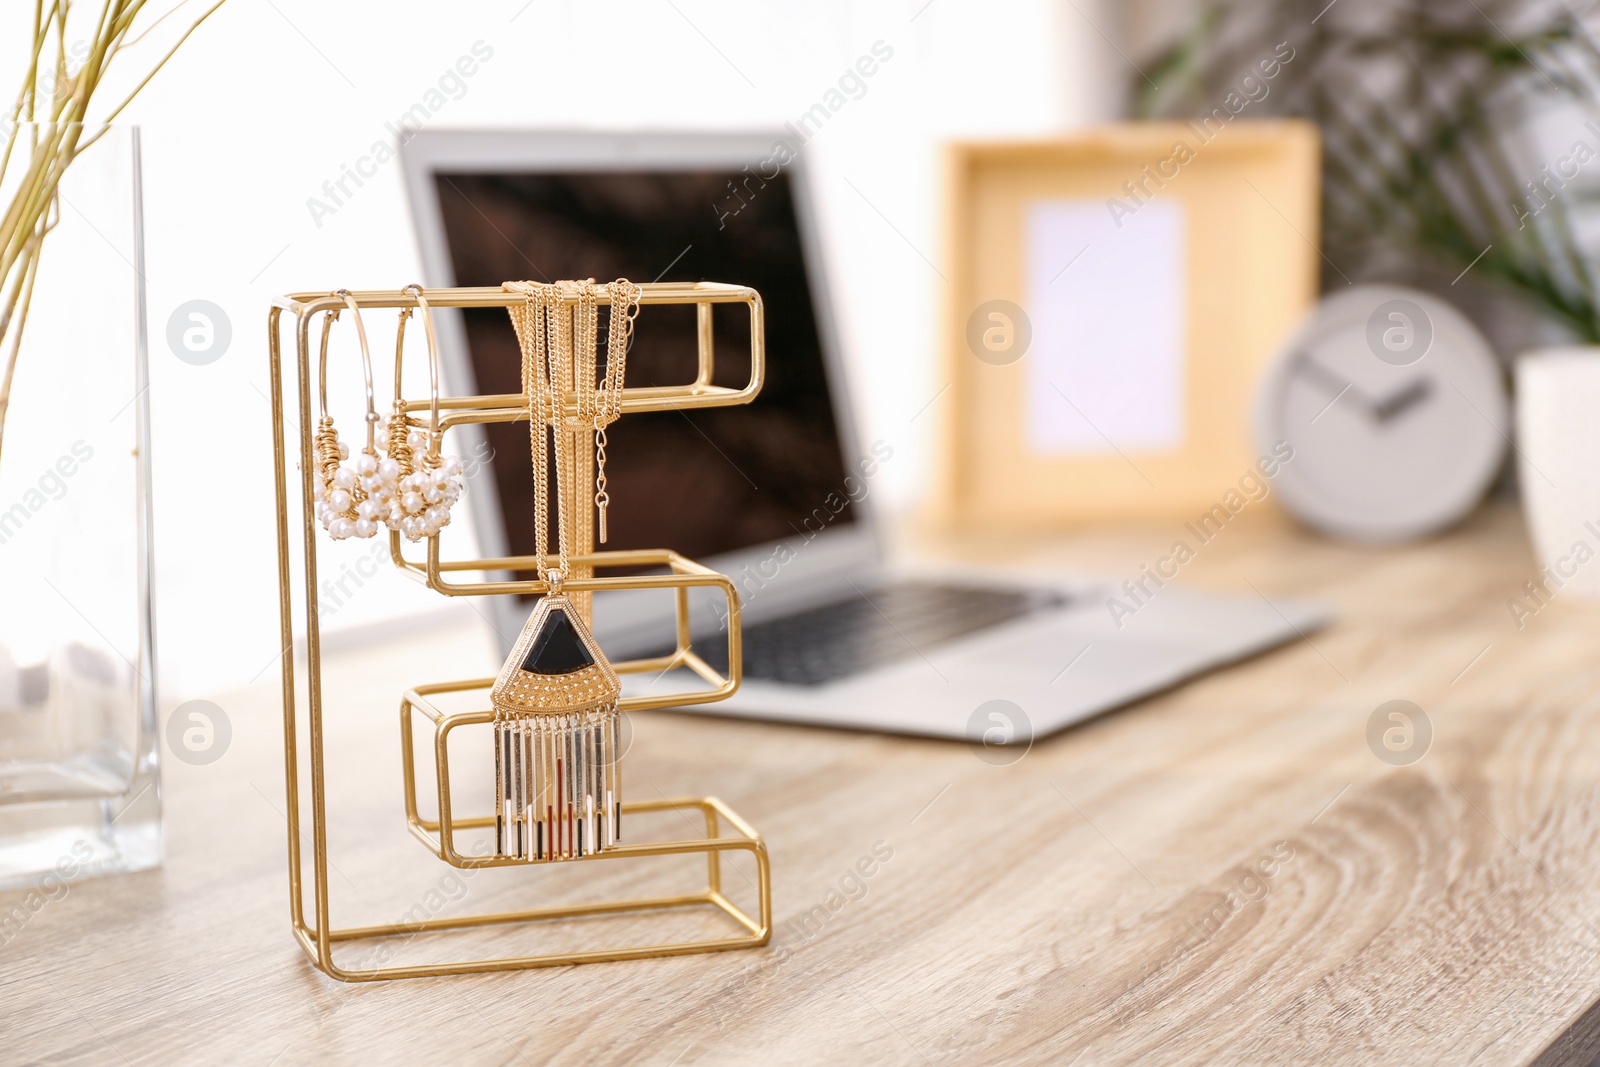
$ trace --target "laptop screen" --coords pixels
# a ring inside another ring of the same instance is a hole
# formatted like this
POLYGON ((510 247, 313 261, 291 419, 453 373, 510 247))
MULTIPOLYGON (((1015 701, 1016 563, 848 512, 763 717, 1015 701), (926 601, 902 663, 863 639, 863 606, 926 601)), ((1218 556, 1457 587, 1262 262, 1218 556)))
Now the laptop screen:
MULTIPOLYGON (((436 173, 437 193, 456 286, 498 286, 506 280, 612 279, 726 282, 754 287, 766 304, 766 385, 753 403, 740 407, 630 414, 607 431, 608 550, 667 546, 700 560, 801 535, 803 521, 830 499, 837 508, 846 474, 788 174, 736 197, 733 186, 749 176, 732 170, 571 173, 436 173)), ((694 306, 641 307, 625 376, 629 387, 676 384, 694 380, 698 333, 694 306)), ((492 464, 511 554, 534 554, 535 536, 527 425, 520 423, 484 426, 498 462, 492 464)), ((463 320, 479 393, 520 393, 520 351, 508 317, 502 309, 464 309, 463 320)), ((748 381, 748 316, 742 304, 716 308, 716 384, 737 387, 748 381)), ((830 529, 857 521, 847 505, 827 520, 830 529)))

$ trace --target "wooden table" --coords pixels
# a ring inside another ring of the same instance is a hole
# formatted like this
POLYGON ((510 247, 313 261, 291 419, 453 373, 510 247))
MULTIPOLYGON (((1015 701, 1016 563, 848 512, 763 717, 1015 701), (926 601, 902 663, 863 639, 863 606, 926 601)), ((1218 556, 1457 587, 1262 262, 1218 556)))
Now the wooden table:
MULTIPOLYGON (((776 933, 769 949, 496 975, 344 986, 311 970, 288 933, 280 730, 274 685, 216 696, 235 728, 231 750, 210 767, 167 762, 168 861, 161 871, 74 883, 0 950, 0 1054, 6 1061, 303 1064, 308 1062, 673 1063, 1588 1063, 1600 1049, 1600 608, 1558 594, 1518 630, 1507 604, 1535 570, 1517 512, 1499 504, 1444 539, 1383 551, 1338 545, 1300 534, 1266 511, 1237 521, 1185 568, 1183 580, 1206 588, 1328 598, 1339 613, 1331 629, 1123 712, 1043 741, 1009 767, 982 762, 965 745, 662 714, 638 715, 626 775, 636 797, 715 792, 762 830, 773 855, 776 933), (1421 759, 1399 767, 1377 757, 1366 736, 1374 709, 1397 698, 1424 709, 1434 737, 1421 759)), ((405 835, 400 805, 394 686, 430 661, 462 673, 493 664, 483 633, 464 627, 332 657, 327 681, 340 706, 329 735, 336 907, 381 919, 457 905, 455 876, 405 835)), ((1006 559, 1128 575, 1166 550, 1176 530, 1153 526, 1052 540, 990 542, 1006 559)), ((570 879, 491 884, 492 871, 460 890, 471 905, 586 889, 570 879)), ((643 930, 632 916, 564 933, 585 938, 643 930)))

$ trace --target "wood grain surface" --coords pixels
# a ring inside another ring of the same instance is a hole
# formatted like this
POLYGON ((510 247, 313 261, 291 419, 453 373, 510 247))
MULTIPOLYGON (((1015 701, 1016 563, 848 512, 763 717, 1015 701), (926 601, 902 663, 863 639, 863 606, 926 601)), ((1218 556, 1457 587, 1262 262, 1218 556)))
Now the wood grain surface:
MULTIPOLYGON (((311 969, 289 936, 279 710, 274 684, 213 697, 234 726, 230 750, 213 765, 164 767, 169 856, 160 871, 70 883, 0 946, 0 1060, 59 1063, 884 1063, 1587 1064, 1600 1050, 1600 607, 1557 594, 1519 629, 1507 605, 1535 570, 1517 512, 1499 504, 1444 539, 1386 550, 1339 546, 1296 531, 1267 511, 1239 518, 1183 570, 1185 583, 1250 595, 1327 597, 1339 614, 1327 631, 1046 740, 1010 766, 983 762, 966 745, 656 713, 638 715, 625 768, 633 796, 718 794, 760 828, 772 850, 776 933, 768 949, 496 975, 343 986, 311 969), (1408 766, 1380 760, 1366 738, 1374 709, 1395 698, 1415 702, 1431 722, 1432 745, 1408 766)), ((329 665, 329 757, 335 921, 376 921, 679 881, 696 870, 606 871, 592 887, 559 872, 487 872, 464 881, 407 838, 400 801, 395 699, 423 662, 457 674, 494 666, 484 633, 460 626, 335 655, 329 665)), ((1175 531, 1148 525, 1053 541, 919 542, 918 553, 970 552, 1057 568, 1127 575, 1166 550, 1175 531)), ((651 920, 636 916, 477 937, 474 950, 507 951, 523 941, 651 936, 651 920)), ((406 953, 461 951, 416 939, 406 953)))

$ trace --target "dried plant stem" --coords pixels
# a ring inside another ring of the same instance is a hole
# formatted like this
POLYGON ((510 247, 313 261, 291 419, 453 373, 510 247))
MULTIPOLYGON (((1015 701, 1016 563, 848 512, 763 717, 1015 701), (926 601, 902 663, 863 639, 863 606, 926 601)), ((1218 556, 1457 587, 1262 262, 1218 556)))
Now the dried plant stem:
POLYGON ((0 458, 3 458, 4 438, 4 427, 11 400, 11 395, 23 332, 31 302, 39 261, 43 231, 26 258, 26 269, 17 280, 21 282, 20 294, 8 292, 3 310, 4 320, 0 324, 0 337, 4 337, 15 316, 15 325, 0 382, 0 458))
POLYGON ((90 120, 89 105, 114 59, 188 2, 182 0, 130 38, 130 34, 148 0, 104 0, 95 18, 91 44, 81 66, 70 74, 67 65, 67 26, 73 0, 35 0, 31 40, 25 77, 7 118, 0 155, 0 183, 5 183, 13 167, 26 164, 0 216, 0 348, 7 354, 0 375, 0 455, 4 454, 5 426, 44 240, 59 219, 59 184, 74 160, 104 134, 104 125, 117 117, 194 33, 227 0, 217 0, 196 18, 123 99, 106 114, 90 120))

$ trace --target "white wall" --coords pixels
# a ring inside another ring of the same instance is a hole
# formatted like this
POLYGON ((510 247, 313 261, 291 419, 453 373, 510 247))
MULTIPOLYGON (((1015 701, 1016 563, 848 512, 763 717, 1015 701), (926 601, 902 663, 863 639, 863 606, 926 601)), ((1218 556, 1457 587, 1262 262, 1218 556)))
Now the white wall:
MULTIPOLYGON (((894 441, 898 456, 884 474, 885 496, 897 507, 913 502, 927 479, 933 418, 907 422, 938 390, 933 319, 945 284, 924 258, 939 262, 937 144, 946 137, 1043 134, 1106 117, 1127 69, 1089 21, 1116 32, 1099 3, 931 1, 757 4, 690 0, 590 5, 552 2, 332 4, 308 0, 232 1, 203 28, 126 114, 144 126, 158 532, 159 649, 164 703, 265 676, 277 643, 264 326, 269 297, 289 290, 396 287, 421 277, 397 165, 387 165, 334 214, 315 223, 306 201, 359 156, 480 40, 493 54, 431 121, 434 126, 538 126, 673 129, 750 128, 792 120, 816 102, 876 40, 895 54, 806 148, 816 177, 865 437, 894 441), (182 303, 200 297, 226 310, 235 334, 227 355, 206 367, 180 362, 165 345, 167 317, 182 303)), ((330 626, 350 627, 435 607, 435 595, 388 573, 349 589, 330 626)), ((13 11, 0 38, 16 41, 13 11)), ((371 549, 348 547, 346 563, 371 549)))

